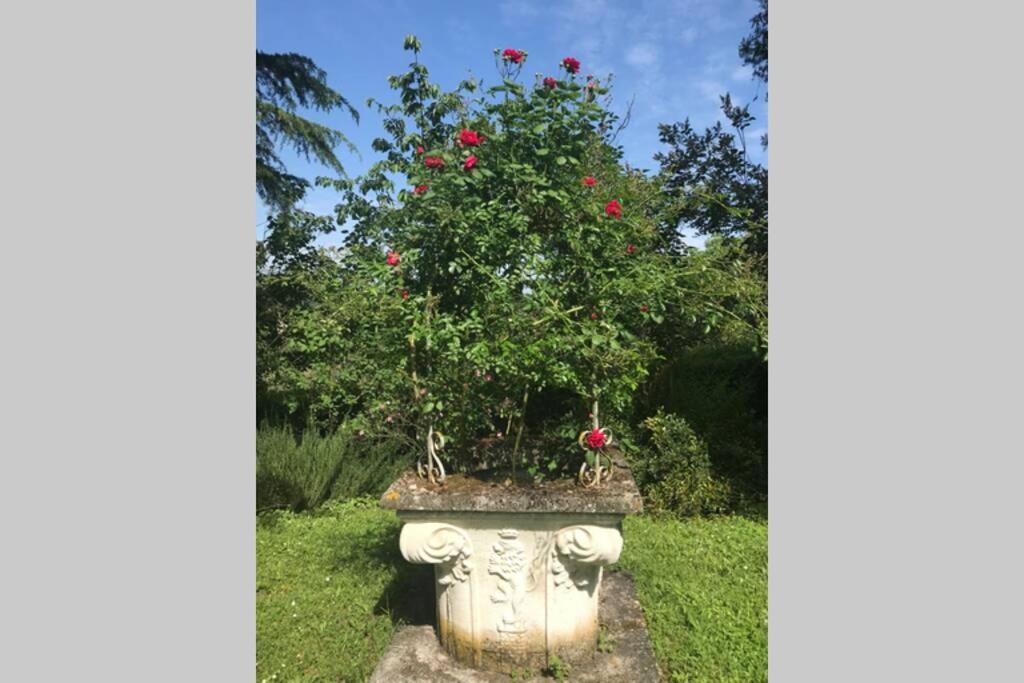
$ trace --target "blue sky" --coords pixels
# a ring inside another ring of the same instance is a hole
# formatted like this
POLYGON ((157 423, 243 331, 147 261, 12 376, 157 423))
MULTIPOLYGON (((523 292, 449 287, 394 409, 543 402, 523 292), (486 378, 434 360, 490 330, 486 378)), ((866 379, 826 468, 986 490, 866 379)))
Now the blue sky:
MULTIPOLYGON (((653 155, 664 147, 658 142, 657 124, 690 119, 699 130, 722 119, 717 96, 728 91, 737 103, 752 102, 750 111, 757 119, 748 132, 748 148, 751 160, 767 165, 767 157, 757 141, 768 128, 763 86, 753 80, 736 53, 739 42, 749 31, 749 20, 757 11, 756 0, 501 0, 493 2, 382 0, 257 0, 257 48, 269 52, 296 52, 308 56, 327 72, 328 82, 354 105, 361 115, 358 126, 345 112, 313 113, 309 118, 342 130, 357 147, 362 159, 341 148, 338 155, 350 176, 362 174, 378 157, 369 144, 383 133, 378 115, 365 106, 369 96, 389 104, 396 100, 385 79, 406 70, 412 54, 401 49, 405 34, 414 33, 424 45, 419 59, 430 69, 432 80, 449 90, 470 73, 493 85, 496 79, 492 50, 509 46, 530 52, 521 78, 530 83, 535 72, 555 74, 562 57, 573 56, 582 61, 581 73, 602 77, 613 72, 614 110, 623 114, 630 99, 636 96, 630 125, 619 137, 629 164, 655 171, 653 155)), ((331 213, 338 197, 333 191, 312 187, 303 207, 319 213, 331 213)), ((311 180, 327 172, 285 150, 281 156, 290 171, 311 180)), ((257 199, 257 237, 263 234, 266 211, 257 199)), ((337 233, 321 238, 321 244, 337 244, 341 237, 337 233)))

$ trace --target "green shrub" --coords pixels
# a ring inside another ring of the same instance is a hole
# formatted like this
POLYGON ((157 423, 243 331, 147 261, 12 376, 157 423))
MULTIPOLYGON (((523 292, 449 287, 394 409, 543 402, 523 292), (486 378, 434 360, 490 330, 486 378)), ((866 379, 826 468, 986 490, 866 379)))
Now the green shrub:
POLYGON ((322 406, 327 414, 372 414, 383 402, 392 421, 416 436, 421 452, 441 443, 449 472, 469 467, 480 442, 505 433, 538 435, 525 416, 536 403, 559 411, 545 415, 575 423, 568 433, 558 432, 564 447, 543 466, 573 472, 585 458, 577 444, 580 431, 606 427, 617 434, 633 412, 633 399, 658 357, 653 335, 666 321, 685 317, 687 324, 711 331, 729 320, 756 318, 763 307, 732 254, 704 252, 681 254, 666 249, 659 227, 670 211, 660 179, 628 167, 614 141, 618 117, 610 110, 607 79, 583 77, 574 61, 545 65, 549 77, 523 78, 525 53, 512 60, 495 53, 500 78, 492 88, 471 77, 447 93, 429 79, 416 37, 408 36, 404 48, 414 53, 408 71, 388 79, 397 96, 393 104, 372 101, 387 134, 373 141, 373 149, 383 156, 359 179, 321 179, 321 185, 340 191, 336 222, 348 225, 340 276, 327 288, 338 301, 362 307, 350 315, 329 314, 331 305, 289 322, 268 307, 264 329, 272 341, 287 333, 295 342, 267 359, 280 359, 281 369, 262 374, 269 393, 322 406), (350 369, 349 352, 366 360, 350 369), (331 290, 357 287, 357 296, 331 290))
POLYGON ((396 436, 388 434, 369 434, 355 423, 347 423, 333 433, 325 435, 311 427, 296 435, 290 427, 265 425, 258 428, 256 453, 257 463, 257 510, 286 507, 296 511, 316 507, 330 499, 347 499, 366 494, 379 495, 410 464, 408 444, 396 436))
POLYGON ((645 498, 645 504, 653 510, 670 512, 681 515, 695 515, 725 512, 730 507, 731 491, 728 483, 715 477, 712 471, 707 445, 681 416, 660 412, 645 420, 642 425, 651 433, 649 446, 633 452, 632 470, 645 498))
POLYGON ((682 351, 656 372, 650 386, 644 414, 649 414, 659 407, 683 417, 707 442, 711 461, 717 473, 729 480, 734 490, 754 499, 767 495, 767 363, 761 355, 742 344, 709 343, 682 351))

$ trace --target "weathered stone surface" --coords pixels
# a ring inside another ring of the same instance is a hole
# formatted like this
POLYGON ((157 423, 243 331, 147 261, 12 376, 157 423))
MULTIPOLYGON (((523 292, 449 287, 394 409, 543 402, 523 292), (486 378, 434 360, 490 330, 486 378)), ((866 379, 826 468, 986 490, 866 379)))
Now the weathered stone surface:
POLYGON ((569 663, 592 656, 598 642, 599 598, 603 568, 617 562, 623 543, 620 528, 622 515, 539 512, 480 512, 398 511, 403 526, 399 544, 403 557, 411 563, 434 565, 437 629, 442 646, 457 660, 480 670, 508 672, 524 667, 542 668, 552 652, 569 663))
MULTIPOLYGON (((611 652, 598 652, 574 664, 569 676, 569 681, 615 683, 656 683, 662 678, 654 656, 632 579, 626 572, 608 573, 604 579, 600 599, 600 620, 605 629, 607 639, 614 644, 611 652)), ((510 680, 509 675, 475 670, 459 663, 446 653, 439 643, 434 628, 427 624, 399 628, 371 678, 371 683, 502 683, 510 680)), ((542 677, 541 672, 534 670, 516 680, 542 683, 552 679, 542 677)))
POLYGON ((464 511, 509 513, 524 512, 547 512, 603 514, 633 514, 642 511, 641 496, 626 463, 617 457, 612 481, 599 487, 587 488, 570 478, 535 484, 512 483, 507 474, 491 471, 478 473, 449 475, 443 485, 436 485, 418 477, 413 471, 408 471, 391 485, 381 499, 382 508, 413 511, 464 511))
POLYGON ((443 485, 433 485, 408 471, 382 496, 382 507, 395 509, 404 524, 400 540, 402 555, 408 562, 434 566, 437 633, 442 647, 454 659, 477 670, 507 673, 522 668, 542 668, 553 653, 572 665, 591 659, 597 647, 600 587, 605 568, 617 561, 623 545, 621 518, 642 509, 640 495, 626 463, 618 458, 612 480, 592 489, 567 479, 536 484, 528 480, 513 483, 509 475, 496 471, 450 476, 443 485))

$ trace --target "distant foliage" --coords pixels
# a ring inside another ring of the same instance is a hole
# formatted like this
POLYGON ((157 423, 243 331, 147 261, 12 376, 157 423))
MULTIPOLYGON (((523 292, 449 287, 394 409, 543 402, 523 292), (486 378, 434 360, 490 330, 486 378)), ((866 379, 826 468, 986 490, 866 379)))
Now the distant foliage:
POLYGON ((768 0, 760 0, 760 10, 751 20, 751 33, 741 41, 739 48, 739 54, 744 63, 752 67, 753 77, 767 83, 768 79, 768 0))
POLYGON ((721 236, 738 240, 750 254, 767 263, 768 169, 748 161, 745 131, 755 119, 748 112, 749 104, 741 107, 734 105, 729 95, 723 95, 721 108, 732 123, 734 132, 727 131, 720 122, 701 132, 696 131, 688 119, 680 123, 659 125, 660 140, 670 148, 654 157, 660 163, 667 193, 681 201, 669 224, 670 238, 678 239, 677 228, 689 229, 698 235, 721 236))
POLYGON ((645 505, 654 510, 670 512, 680 515, 700 515, 726 512, 730 507, 731 490, 728 483, 713 474, 707 445, 680 416, 660 413, 645 420, 642 425, 650 432, 650 442, 647 448, 636 451, 631 459, 632 471, 644 496, 645 505))
POLYGON ((768 455, 767 451, 768 373, 767 361, 744 344, 716 341, 708 344, 683 350, 661 368, 652 380, 647 401, 648 410, 652 412, 662 405, 666 411, 682 416, 707 442, 711 459, 716 472, 730 481, 735 492, 755 501, 767 495, 768 455))
MULTIPOLYGON (((720 96, 722 113, 729 122, 730 131, 719 122, 703 131, 695 130, 688 118, 679 123, 659 124, 660 140, 670 148, 656 155, 668 193, 680 201, 679 208, 665 227, 669 239, 679 241, 679 229, 688 229, 699 235, 724 237, 737 242, 758 262, 758 270, 767 278, 768 222, 768 168, 749 161, 747 133, 755 119, 749 112, 750 104, 736 104, 726 92, 720 96)), ((739 47, 739 54, 744 63, 751 66, 754 78, 768 84, 768 47, 767 0, 760 0, 760 10, 751 20, 751 33, 743 39, 739 47)), ((767 150, 768 138, 766 133, 760 139, 761 146, 767 150)))
POLYGON ((297 511, 314 508, 331 499, 347 499, 366 494, 380 495, 403 468, 408 466, 407 460, 408 444, 386 434, 371 435, 352 423, 325 437, 312 427, 299 434, 287 427, 262 426, 257 432, 256 471, 257 510, 285 508, 297 511))

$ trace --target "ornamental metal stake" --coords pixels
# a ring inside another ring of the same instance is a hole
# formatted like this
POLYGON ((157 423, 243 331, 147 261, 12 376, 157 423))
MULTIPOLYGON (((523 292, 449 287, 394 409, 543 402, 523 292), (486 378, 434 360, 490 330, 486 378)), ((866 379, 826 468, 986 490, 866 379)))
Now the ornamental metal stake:
POLYGON ((586 441, 588 432, 584 431, 580 433, 578 440, 579 445, 584 451, 593 450, 594 456, 594 464, 592 468, 585 459, 581 466, 579 473, 579 480, 585 487, 595 487, 601 483, 610 481, 612 477, 612 462, 610 457, 604 453, 604 449, 613 444, 613 436, 610 430, 599 427, 599 406, 597 398, 592 405, 592 420, 593 430, 603 434, 604 442, 600 448, 591 449, 586 441), (607 466, 602 464, 602 458, 607 458, 607 466))
POLYGON ((428 478, 430 482, 435 484, 444 482, 446 477, 444 466, 437 453, 445 447, 445 436, 440 432, 435 432, 432 423, 428 429, 426 447, 427 445, 427 457, 425 463, 422 452, 417 462, 417 473, 420 478, 428 478))

